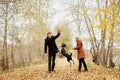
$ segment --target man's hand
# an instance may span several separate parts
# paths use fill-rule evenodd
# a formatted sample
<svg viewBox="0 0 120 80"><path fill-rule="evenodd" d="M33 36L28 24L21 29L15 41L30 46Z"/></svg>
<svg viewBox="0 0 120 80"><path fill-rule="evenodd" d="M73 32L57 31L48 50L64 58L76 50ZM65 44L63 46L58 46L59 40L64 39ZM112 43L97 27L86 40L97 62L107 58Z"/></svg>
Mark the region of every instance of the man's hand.
<svg viewBox="0 0 120 80"><path fill-rule="evenodd" d="M45 53L45 57L47 54L48 53Z"/></svg>
<svg viewBox="0 0 120 80"><path fill-rule="evenodd" d="M43 58L44 59L46 59L47 53L44 53Z"/></svg>

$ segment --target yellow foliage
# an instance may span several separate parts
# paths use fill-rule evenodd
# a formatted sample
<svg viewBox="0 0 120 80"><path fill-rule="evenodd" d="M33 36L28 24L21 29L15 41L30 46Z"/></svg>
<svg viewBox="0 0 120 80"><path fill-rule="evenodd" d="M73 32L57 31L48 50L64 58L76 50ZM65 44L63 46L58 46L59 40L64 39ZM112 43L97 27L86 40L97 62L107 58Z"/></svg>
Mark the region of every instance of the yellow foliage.
<svg viewBox="0 0 120 80"><path fill-rule="evenodd" d="M113 28L113 24L117 23L118 25L120 22L120 16L119 18L120 14L118 10L119 9L118 5L114 5L116 4L113 5L113 4L109 6L105 8L96 8L95 11L96 15L94 16L95 20L95 22L99 21L100 23L99 22L95 28L101 29L101 30L105 28L105 26L108 30L108 31L112 29ZM100 21L99 16L101 16L101 20ZM105 16L106 14L106 18ZM95 25L96 25L96 24L95 23ZM115 28L115 25L114 26Z"/></svg>
<svg viewBox="0 0 120 80"><path fill-rule="evenodd" d="M115 50L114 48L114 53L120 53L120 48L116 48Z"/></svg>
<svg viewBox="0 0 120 80"><path fill-rule="evenodd" d="M107 24L107 28L109 28L111 30L113 28L112 24Z"/></svg>
<svg viewBox="0 0 120 80"><path fill-rule="evenodd" d="M88 9L84 8L84 14L87 15L88 11Z"/></svg>
<svg viewBox="0 0 120 80"><path fill-rule="evenodd" d="M105 26L106 24L106 19L103 19L101 22L102 26Z"/></svg>
<svg viewBox="0 0 120 80"><path fill-rule="evenodd" d="M120 30L116 31L119 32L120 32Z"/></svg>
<svg viewBox="0 0 120 80"><path fill-rule="evenodd" d="M99 13L96 13L95 18L96 20L99 16Z"/></svg>
<svg viewBox="0 0 120 80"><path fill-rule="evenodd" d="M101 28L102 30L101 25L97 25L96 27L101 30Z"/></svg>

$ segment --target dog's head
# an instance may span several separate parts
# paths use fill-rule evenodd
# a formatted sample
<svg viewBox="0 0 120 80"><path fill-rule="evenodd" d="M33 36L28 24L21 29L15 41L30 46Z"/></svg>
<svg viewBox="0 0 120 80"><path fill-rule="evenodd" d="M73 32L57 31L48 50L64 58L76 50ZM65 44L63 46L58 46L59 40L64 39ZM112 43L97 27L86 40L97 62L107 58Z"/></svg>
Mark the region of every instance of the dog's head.
<svg viewBox="0 0 120 80"><path fill-rule="evenodd" d="M66 47L66 44L64 43L62 43L61 47Z"/></svg>

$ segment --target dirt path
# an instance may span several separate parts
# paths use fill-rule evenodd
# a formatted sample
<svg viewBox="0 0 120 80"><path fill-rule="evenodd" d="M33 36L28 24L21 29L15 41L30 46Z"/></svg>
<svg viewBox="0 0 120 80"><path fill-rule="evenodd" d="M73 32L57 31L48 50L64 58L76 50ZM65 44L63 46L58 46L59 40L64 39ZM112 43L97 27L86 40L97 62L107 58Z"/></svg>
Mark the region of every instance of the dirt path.
<svg viewBox="0 0 120 80"><path fill-rule="evenodd" d="M61 58L63 59L57 59L56 61L56 65L55 72L53 72L50 74L48 74L47 69L47 63L39 65L31 66L32 67L18 69L13 72L8 72L0 75L0 80L120 80L120 71L111 69L108 69L101 67L95 65L87 61L87 63L89 63L88 66L89 71L87 72L82 72L84 71L78 72L77 69L78 63L76 59L74 57L75 63L76 64L71 67L70 66L68 62L67 62L65 58Z"/></svg>

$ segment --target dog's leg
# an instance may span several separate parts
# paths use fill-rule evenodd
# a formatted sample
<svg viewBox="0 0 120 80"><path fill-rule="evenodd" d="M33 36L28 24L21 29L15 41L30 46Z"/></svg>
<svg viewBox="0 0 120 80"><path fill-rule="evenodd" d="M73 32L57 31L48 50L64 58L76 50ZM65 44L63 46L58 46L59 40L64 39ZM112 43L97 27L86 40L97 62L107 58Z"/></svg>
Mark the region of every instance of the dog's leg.
<svg viewBox="0 0 120 80"><path fill-rule="evenodd" d="M70 68L72 64L69 60L70 66Z"/></svg>
<svg viewBox="0 0 120 80"><path fill-rule="evenodd" d="M74 61L75 60L71 60L73 61L73 66L75 64Z"/></svg>
<svg viewBox="0 0 120 80"><path fill-rule="evenodd" d="M71 62L69 60L70 66L71 68Z"/></svg>

